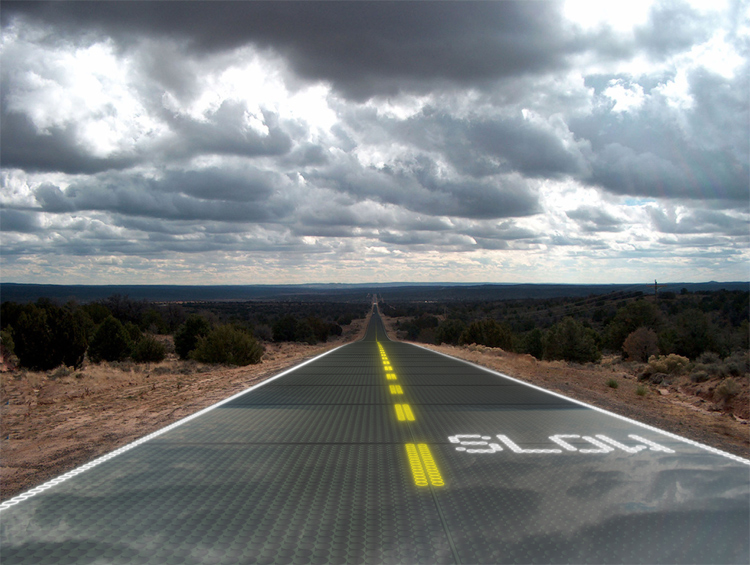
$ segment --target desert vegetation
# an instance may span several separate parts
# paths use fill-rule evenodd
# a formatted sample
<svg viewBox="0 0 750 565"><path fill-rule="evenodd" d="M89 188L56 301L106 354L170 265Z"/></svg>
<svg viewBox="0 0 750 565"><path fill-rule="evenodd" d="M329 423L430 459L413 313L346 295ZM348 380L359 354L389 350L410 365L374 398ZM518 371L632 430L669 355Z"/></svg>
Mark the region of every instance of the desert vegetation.
<svg viewBox="0 0 750 565"><path fill-rule="evenodd" d="M104 300L82 304L71 300L61 305L48 299L40 299L33 303L3 302L0 314L1 340L5 364L33 370L49 371L61 366L78 369L86 362L92 363L132 361L139 363L158 363L172 352L185 361L191 359L205 363L241 366L262 362L264 342L300 342L312 345L326 342L330 337L342 336L342 327L351 324L353 319L363 317L367 309L365 302L347 304L273 301L265 302L247 302L155 303L131 300L126 296L114 295Z"/></svg>

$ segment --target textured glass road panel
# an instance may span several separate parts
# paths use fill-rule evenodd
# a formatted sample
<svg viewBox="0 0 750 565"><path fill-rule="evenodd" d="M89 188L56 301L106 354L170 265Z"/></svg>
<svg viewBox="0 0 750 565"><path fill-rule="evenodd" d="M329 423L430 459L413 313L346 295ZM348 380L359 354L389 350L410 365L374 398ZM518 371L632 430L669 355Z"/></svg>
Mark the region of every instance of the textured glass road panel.
<svg viewBox="0 0 750 565"><path fill-rule="evenodd" d="M454 360L409 345L386 341L379 316L374 314L363 341L349 345L247 393L0 513L2 563L17 563L499 563L630 562L637 563L749 563L750 468L743 463ZM398 379L387 382L377 336ZM389 385L400 386L403 394L391 396ZM406 419L405 405L413 411L414 421ZM401 405L402 422L393 405Z"/></svg>
<svg viewBox="0 0 750 565"><path fill-rule="evenodd" d="M234 406L224 405L199 419L189 422L154 439L154 443L361 443L404 443L412 440L409 431L392 417L392 407L387 405L369 406L351 405L295 406Z"/></svg>
<svg viewBox="0 0 750 565"><path fill-rule="evenodd" d="M442 374L431 369L423 374L417 374L413 369L409 371L402 370L396 371L400 380L406 385L417 386L501 386L506 385L513 386L518 384L514 382L506 379L500 379L490 374L479 371L461 374L454 369L443 373Z"/></svg>
<svg viewBox="0 0 750 565"><path fill-rule="evenodd" d="M371 386L379 384L382 380L384 371L379 367L377 371L373 370L366 372L361 375L354 375L350 373L341 375L335 374L331 374L331 370L318 374L292 374L273 382L274 386Z"/></svg>
<svg viewBox="0 0 750 565"><path fill-rule="evenodd" d="M240 397L225 405L227 407L235 406L268 405L288 405L345 404L359 404L363 405L384 404L390 403L391 400L386 387L381 386L284 386L267 385L249 394Z"/></svg>
<svg viewBox="0 0 750 565"><path fill-rule="evenodd" d="M107 463L91 471L85 485L70 482L59 485L54 493L28 501L24 514L7 511L3 515L3 563L54 563L99 561L109 563L192 563L305 562L442 563L454 560L430 491L415 490L406 464L403 446L206 446L145 446L121 456L115 476Z"/></svg>
<svg viewBox="0 0 750 565"><path fill-rule="evenodd" d="M748 556L747 532L749 527L747 498L735 494L747 490L747 469L728 461L723 465L708 454L684 457L662 454L617 455L603 458L592 455L550 458L539 455L520 455L512 456L457 453L442 445L435 448L449 471L450 488L437 493L461 561L469 563L745 563Z"/></svg>
<svg viewBox="0 0 750 565"><path fill-rule="evenodd" d="M471 405L484 404L511 405L515 404L534 405L568 405L573 404L557 396L541 392L526 386L516 384L507 386L483 386L463 387L447 386L443 387L437 386L421 386L409 388L408 397L412 404L467 404Z"/></svg>

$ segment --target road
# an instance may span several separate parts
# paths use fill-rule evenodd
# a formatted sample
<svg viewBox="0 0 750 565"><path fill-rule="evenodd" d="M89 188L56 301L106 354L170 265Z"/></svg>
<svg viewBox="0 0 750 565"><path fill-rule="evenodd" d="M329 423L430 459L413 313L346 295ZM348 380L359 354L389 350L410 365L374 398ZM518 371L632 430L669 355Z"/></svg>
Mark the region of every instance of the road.
<svg viewBox="0 0 750 565"><path fill-rule="evenodd" d="M338 349L60 479L4 504L0 516L0 557L4 565L15 563L548 563L750 563L750 462L566 399L475 366L410 345L388 341L376 310L363 340Z"/></svg>

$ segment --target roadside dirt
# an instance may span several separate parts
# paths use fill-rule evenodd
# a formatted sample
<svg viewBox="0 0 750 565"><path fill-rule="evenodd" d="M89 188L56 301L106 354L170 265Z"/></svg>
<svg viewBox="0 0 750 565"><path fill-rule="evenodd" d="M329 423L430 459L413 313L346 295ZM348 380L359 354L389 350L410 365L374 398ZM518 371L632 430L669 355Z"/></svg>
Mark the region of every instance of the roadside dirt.
<svg viewBox="0 0 750 565"><path fill-rule="evenodd" d="M687 376L677 377L669 384L655 385L637 380L637 376L644 368L644 364L623 362L617 357L604 358L599 364L580 365L561 361L540 361L531 356L506 352L501 349L474 345L463 346L435 345L416 343L421 346L466 360L564 395L745 458L750 458L750 428L748 421L750 406L748 399L748 379L742 377L739 392L730 399L719 400L714 392L718 382L692 383ZM398 341L394 325L399 320L383 316L389 337ZM618 384L613 388L610 381Z"/></svg>
<svg viewBox="0 0 750 565"><path fill-rule="evenodd" d="M46 373L18 371L0 373L0 500L5 500L198 411L321 353L362 337L369 317L345 327L343 335L326 343L312 346L298 343L264 343L265 353L260 364L243 367L215 366L180 360L172 355L159 364L112 363L90 364L76 371L60 369Z"/></svg>

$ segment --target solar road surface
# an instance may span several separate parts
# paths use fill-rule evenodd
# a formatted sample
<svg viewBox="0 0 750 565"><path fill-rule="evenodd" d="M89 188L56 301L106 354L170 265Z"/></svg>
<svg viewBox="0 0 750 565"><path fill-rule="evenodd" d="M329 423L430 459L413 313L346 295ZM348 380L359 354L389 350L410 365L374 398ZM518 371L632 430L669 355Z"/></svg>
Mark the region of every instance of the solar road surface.
<svg viewBox="0 0 750 565"><path fill-rule="evenodd" d="M363 339L330 352L213 407L0 505L0 559L5 563L435 563L750 563L750 462L555 395L461 361L388 339L376 309Z"/></svg>

